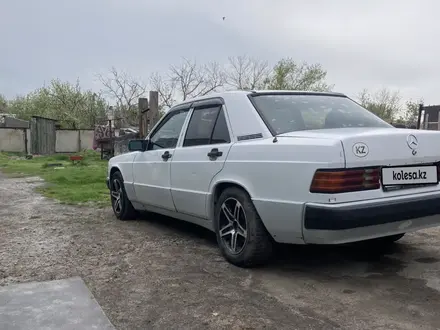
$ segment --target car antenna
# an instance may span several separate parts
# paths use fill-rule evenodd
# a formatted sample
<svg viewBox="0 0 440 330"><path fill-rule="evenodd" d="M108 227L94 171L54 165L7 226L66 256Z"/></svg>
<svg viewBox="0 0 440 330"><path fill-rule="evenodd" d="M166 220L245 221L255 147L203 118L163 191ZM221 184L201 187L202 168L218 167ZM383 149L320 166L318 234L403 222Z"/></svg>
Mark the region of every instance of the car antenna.
<svg viewBox="0 0 440 330"><path fill-rule="evenodd" d="M277 136L275 136L273 140L273 144L274 143L278 142Z"/></svg>

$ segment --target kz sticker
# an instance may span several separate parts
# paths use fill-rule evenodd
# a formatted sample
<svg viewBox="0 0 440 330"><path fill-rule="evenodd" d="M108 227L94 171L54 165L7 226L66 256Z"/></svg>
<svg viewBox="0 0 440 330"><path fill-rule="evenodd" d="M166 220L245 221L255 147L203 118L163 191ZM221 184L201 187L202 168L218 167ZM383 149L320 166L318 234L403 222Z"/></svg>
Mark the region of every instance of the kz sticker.
<svg viewBox="0 0 440 330"><path fill-rule="evenodd" d="M353 154L358 157L362 157L360 158L367 156L369 152L369 148L368 147L365 143L359 142L355 144L354 144L352 148Z"/></svg>

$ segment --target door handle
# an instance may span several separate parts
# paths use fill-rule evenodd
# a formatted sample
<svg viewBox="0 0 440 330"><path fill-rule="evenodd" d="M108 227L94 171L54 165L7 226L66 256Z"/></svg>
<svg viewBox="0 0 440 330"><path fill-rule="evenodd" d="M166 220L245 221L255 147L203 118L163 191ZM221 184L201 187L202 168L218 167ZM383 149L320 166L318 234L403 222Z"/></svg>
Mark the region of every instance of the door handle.
<svg viewBox="0 0 440 330"><path fill-rule="evenodd" d="M217 149L219 148L214 148L206 155L210 158L216 158L222 156L223 153L222 152Z"/></svg>
<svg viewBox="0 0 440 330"><path fill-rule="evenodd" d="M162 156L162 159L166 161L167 160L173 156L168 152L170 151L166 151L162 154L161 158Z"/></svg>

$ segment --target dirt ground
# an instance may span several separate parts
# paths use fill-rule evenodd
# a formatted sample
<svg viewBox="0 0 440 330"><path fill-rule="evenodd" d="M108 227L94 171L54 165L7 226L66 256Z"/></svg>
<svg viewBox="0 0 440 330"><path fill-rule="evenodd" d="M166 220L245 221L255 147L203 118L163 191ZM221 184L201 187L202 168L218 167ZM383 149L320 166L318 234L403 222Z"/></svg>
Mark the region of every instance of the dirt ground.
<svg viewBox="0 0 440 330"><path fill-rule="evenodd" d="M40 281L79 276L86 282L107 315L117 329L378 329L440 329L440 229L432 229L409 235L389 251L382 253L359 247L280 247L277 256L269 267L253 270L239 269L225 262L217 250L214 236L203 229L159 216L147 216L141 220L121 222L112 217L111 209L80 208L61 205L38 195L32 190L41 183L38 178L12 179L0 177L0 285L32 281Z"/></svg>

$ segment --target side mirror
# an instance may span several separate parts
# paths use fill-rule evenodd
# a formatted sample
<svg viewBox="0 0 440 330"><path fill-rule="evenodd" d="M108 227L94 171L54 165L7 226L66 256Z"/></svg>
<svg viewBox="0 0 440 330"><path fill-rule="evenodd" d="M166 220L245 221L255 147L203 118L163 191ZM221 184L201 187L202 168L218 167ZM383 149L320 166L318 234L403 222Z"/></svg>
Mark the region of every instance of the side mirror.
<svg viewBox="0 0 440 330"><path fill-rule="evenodd" d="M145 151L147 148L148 144L148 140L138 139L136 140L130 140L128 144L128 149L130 152L135 151Z"/></svg>

